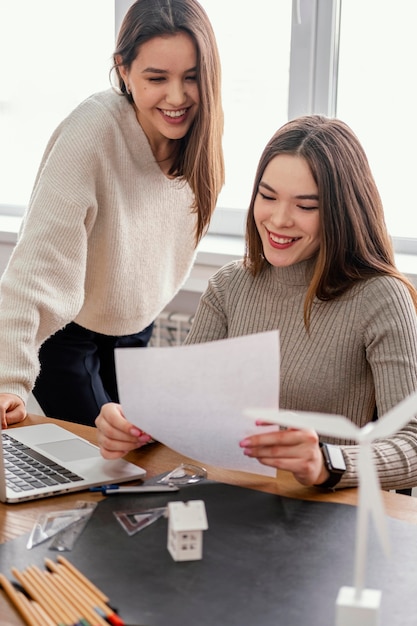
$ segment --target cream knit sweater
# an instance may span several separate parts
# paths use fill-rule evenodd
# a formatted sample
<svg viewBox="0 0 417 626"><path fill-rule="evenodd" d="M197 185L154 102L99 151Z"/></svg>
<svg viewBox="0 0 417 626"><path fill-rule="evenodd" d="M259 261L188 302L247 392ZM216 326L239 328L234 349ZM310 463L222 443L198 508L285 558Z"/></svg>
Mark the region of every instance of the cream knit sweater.
<svg viewBox="0 0 417 626"><path fill-rule="evenodd" d="M38 351L41 344L52 334L72 320L91 330L110 335L125 335L140 331L153 321L184 283L195 257L195 215L191 213L192 193L188 183L167 178L156 163L146 137L136 119L135 112L127 100L110 89L87 99L64 120L53 135L45 151L16 247L0 284L0 392L15 393L24 399L32 388L38 372Z"/></svg>
<svg viewBox="0 0 417 626"><path fill-rule="evenodd" d="M213 276L199 306L192 329L185 343L197 343L276 329L280 330L281 372L279 404L280 408L340 414L346 416L360 428L372 419L375 407L381 416L417 388L417 324L415 310L406 287L399 280L388 277L373 278L356 285L344 296L329 302L315 301L312 312L310 335L304 328L303 307L311 265L308 261L284 268L268 267L259 277L253 278L240 261L228 264ZM417 419L413 419L409 424L391 438L379 441L374 446L376 462L382 487L388 489L401 488L417 485ZM329 442L347 444L344 448L347 470L338 487L356 486L357 482L356 460L358 448L352 442L323 438Z"/></svg>

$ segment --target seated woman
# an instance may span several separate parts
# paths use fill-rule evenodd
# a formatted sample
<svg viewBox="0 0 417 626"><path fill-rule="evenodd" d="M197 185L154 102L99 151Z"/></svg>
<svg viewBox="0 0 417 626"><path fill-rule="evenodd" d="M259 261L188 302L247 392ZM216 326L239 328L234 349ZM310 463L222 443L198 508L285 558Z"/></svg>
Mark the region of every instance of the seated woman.
<svg viewBox="0 0 417 626"><path fill-rule="evenodd" d="M382 415L417 389L417 292L408 280L396 269L391 241L385 225L382 203L363 148L350 128L340 120L311 115L290 121L277 131L265 148L258 166L246 225L246 252L243 260L227 264L212 277L200 303L186 343L199 343L276 329L280 331L281 355L280 408L344 415L360 427ZM338 488L356 486L358 482L357 463L358 446L351 441L320 438L314 430L290 429L250 436L241 442L242 452L269 466L291 471L301 484ZM403 489L417 484L417 418L413 420L391 437L379 440L373 444L376 465L382 489ZM114 459L147 441L148 437L126 421L118 405L106 404L96 421L102 455ZM325 460L323 442L338 445L342 466L332 468Z"/></svg>

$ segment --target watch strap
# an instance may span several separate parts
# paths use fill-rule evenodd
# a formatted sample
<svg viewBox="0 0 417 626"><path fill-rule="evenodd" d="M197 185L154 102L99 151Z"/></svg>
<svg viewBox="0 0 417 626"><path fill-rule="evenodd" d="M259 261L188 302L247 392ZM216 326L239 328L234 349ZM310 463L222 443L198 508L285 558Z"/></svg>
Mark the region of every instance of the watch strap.
<svg viewBox="0 0 417 626"><path fill-rule="evenodd" d="M342 477L343 474L330 473L330 475L328 479L322 483L321 483L314 486L322 488L328 488L326 489L332 488L337 485L340 481Z"/></svg>
<svg viewBox="0 0 417 626"><path fill-rule="evenodd" d="M330 455L329 454L329 445L331 444L319 443L326 468L330 475L324 482L316 485L315 486L322 488L332 488L339 483L346 469L347 468L342 469L340 468L336 469L332 464Z"/></svg>

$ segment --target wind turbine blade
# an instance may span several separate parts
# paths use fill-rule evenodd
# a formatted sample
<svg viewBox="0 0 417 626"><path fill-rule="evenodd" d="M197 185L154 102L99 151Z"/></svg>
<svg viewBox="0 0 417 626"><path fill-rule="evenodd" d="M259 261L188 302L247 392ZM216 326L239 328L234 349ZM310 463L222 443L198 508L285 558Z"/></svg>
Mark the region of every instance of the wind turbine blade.
<svg viewBox="0 0 417 626"><path fill-rule="evenodd" d="M346 438L358 440L359 438L360 429L344 416L321 413L302 411L290 411L271 409L251 408L244 411L245 415L254 419L259 419L268 422L276 423L282 426L304 429L314 429L320 434L342 438Z"/></svg>
<svg viewBox="0 0 417 626"><path fill-rule="evenodd" d="M375 422L372 432L372 440L389 436L401 429L404 425L410 421L413 416L417 414L417 391L415 391L391 409Z"/></svg>

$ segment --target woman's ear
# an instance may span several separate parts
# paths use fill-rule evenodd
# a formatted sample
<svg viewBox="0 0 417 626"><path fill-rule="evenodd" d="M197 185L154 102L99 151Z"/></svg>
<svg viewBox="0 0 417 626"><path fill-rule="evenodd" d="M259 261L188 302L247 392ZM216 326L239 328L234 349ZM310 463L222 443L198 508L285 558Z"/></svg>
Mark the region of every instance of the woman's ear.
<svg viewBox="0 0 417 626"><path fill-rule="evenodd" d="M115 57L115 61L118 67L118 70L122 78L126 85L127 77L127 73L125 65L122 64L122 59L121 55L116 55Z"/></svg>

